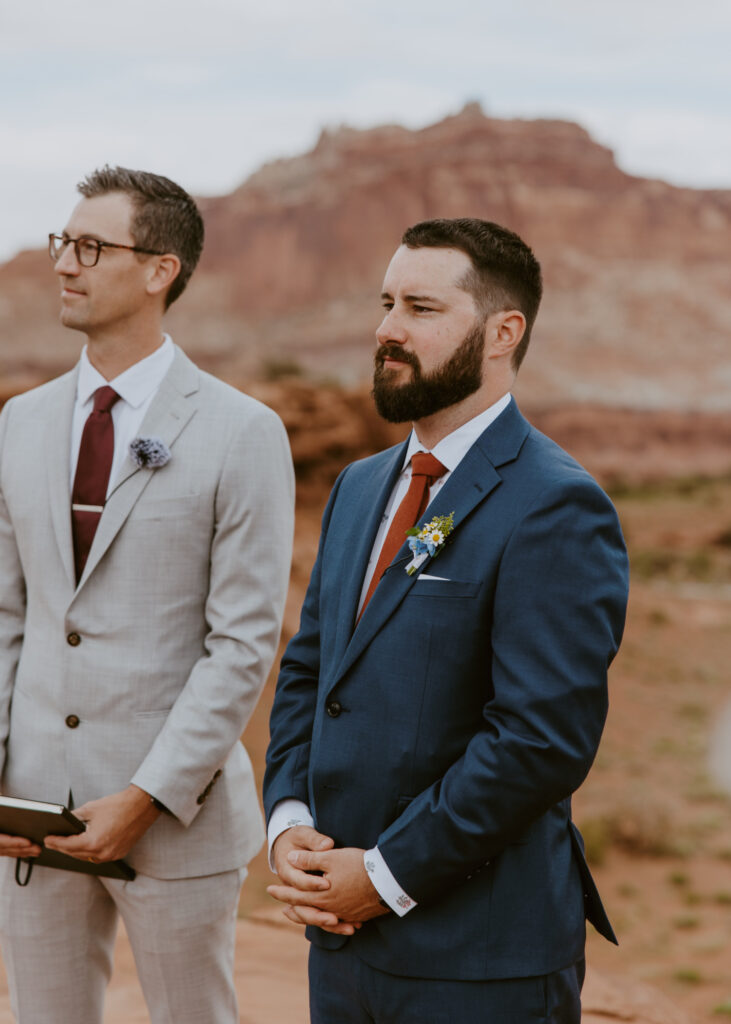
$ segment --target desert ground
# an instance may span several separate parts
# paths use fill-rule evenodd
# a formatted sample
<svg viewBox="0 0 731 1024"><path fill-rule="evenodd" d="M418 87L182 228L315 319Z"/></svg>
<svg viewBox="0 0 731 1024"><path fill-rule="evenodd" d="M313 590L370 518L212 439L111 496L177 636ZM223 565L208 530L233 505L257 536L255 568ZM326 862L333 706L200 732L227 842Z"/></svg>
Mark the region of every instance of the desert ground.
<svg viewBox="0 0 731 1024"><path fill-rule="evenodd" d="M283 919L272 916L270 909L264 909L238 922L236 969L236 981L240 1010L240 1024L307 1024L306 943L296 927L280 923ZM624 1021L636 1024L692 1024L691 1019L652 987L623 977L612 977L589 968L583 994L582 1024L607 1024ZM122 928L115 951L115 969L107 995L104 1024L149 1024L149 1019L137 980L133 960L125 933ZM0 1024L14 1024L2 968L0 963Z"/></svg>

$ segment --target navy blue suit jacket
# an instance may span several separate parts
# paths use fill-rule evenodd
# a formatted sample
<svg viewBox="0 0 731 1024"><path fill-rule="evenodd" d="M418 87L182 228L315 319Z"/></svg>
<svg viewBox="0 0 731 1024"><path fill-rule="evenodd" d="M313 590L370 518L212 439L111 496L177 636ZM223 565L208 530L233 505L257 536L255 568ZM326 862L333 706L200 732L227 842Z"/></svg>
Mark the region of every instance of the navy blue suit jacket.
<svg viewBox="0 0 731 1024"><path fill-rule="evenodd" d="M571 820L570 797L587 775L597 749L607 712L607 669L619 645L625 617L628 573L625 548L615 510L601 488L572 458L523 419L514 401L478 439L438 493L422 520L454 512L454 528L443 549L411 576L404 570L412 555L405 545L387 570L356 627L357 604L375 533L405 456L403 444L348 466L337 480L324 515L319 552L303 608L300 627L284 654L273 710L264 797L268 816L278 800L293 796L309 804L318 829L343 846L378 847L399 884L419 905L403 918L391 915L373 919L349 940L310 928L309 938L331 949L348 940L365 960L383 971L411 976L468 979L523 977L561 969L583 955L586 916L609 939L615 939L583 856L581 840ZM447 579L423 580L424 573Z"/></svg>

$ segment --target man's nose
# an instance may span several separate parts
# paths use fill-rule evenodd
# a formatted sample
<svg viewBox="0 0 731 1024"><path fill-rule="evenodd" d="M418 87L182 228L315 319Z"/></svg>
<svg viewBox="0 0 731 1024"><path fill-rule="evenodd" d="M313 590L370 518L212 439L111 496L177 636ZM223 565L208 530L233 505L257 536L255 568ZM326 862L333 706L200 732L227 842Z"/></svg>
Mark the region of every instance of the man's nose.
<svg viewBox="0 0 731 1024"><path fill-rule="evenodd" d="M382 345L392 342L400 344L405 344L407 340L407 333L399 316L392 309L387 311L381 323L376 331L376 337L378 344Z"/></svg>
<svg viewBox="0 0 731 1024"><path fill-rule="evenodd" d="M76 255L75 247L73 243L69 242L65 247L54 265L54 269L57 274L65 276L75 276L79 274L81 266Z"/></svg>

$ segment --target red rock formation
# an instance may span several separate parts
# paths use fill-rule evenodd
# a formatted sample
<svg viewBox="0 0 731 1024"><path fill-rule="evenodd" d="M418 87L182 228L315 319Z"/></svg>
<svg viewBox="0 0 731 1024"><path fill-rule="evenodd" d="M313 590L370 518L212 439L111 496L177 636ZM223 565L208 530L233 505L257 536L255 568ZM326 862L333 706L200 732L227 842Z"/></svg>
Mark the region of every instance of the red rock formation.
<svg viewBox="0 0 731 1024"><path fill-rule="evenodd" d="M559 408L525 408L532 423L571 453L606 486L643 484L671 478L714 477L731 474L731 415L660 411L647 411L568 404ZM275 409L283 419L289 435L297 474L300 497L323 500L325 491L345 464L405 438L408 426L387 424L378 417L367 388L344 390L331 386L324 388L297 379L275 382L244 382L241 387Z"/></svg>
<svg viewBox="0 0 731 1024"><path fill-rule="evenodd" d="M193 356L226 377L254 376L283 361L295 362L313 377L353 382L369 374L374 329L380 317L378 296L384 269L405 226L424 217L474 215L495 220L516 229L533 245L545 269L546 295L517 392L527 404L549 406L568 401L638 408L728 409L731 404L731 292L731 192L681 189L624 174L611 155L576 124L546 120L529 121L488 118L473 103L459 114L416 132L393 125L362 131L345 128L324 132L312 152L266 165L229 196L202 200L208 239L202 264L188 292L169 314L171 331ZM57 326L55 290L44 255L26 252L0 269L0 356L7 373L22 376L34 365L47 377L75 359L81 339Z"/></svg>
<svg viewBox="0 0 731 1024"><path fill-rule="evenodd" d="M576 457L605 486L645 484L671 478L716 477L731 474L731 415L620 409L582 405L566 405L558 407L524 409L532 423ZM323 505L329 489L343 466L398 442L407 435L408 425L390 425L378 417L367 386L347 390L333 384L321 385L298 378L275 381L233 380L237 386L275 409L283 419L288 433L297 474L300 505ZM32 367L10 380L0 381L0 407L12 394L38 383L38 374Z"/></svg>

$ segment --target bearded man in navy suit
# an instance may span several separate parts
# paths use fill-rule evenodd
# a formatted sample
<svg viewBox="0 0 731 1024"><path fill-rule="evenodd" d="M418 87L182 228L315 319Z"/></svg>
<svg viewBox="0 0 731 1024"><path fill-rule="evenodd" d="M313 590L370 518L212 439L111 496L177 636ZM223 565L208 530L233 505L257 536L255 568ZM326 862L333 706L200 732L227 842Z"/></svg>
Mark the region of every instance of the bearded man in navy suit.
<svg viewBox="0 0 731 1024"><path fill-rule="evenodd" d="M616 941L585 861L582 840L571 819L571 796L586 776L596 753L607 712L607 669L620 644L627 599L627 557L614 507L599 486L574 460L524 420L509 392L527 348L542 291L540 264L519 236L491 222L462 219L423 222L407 230L387 270L383 288L384 319L378 329L374 393L378 410L387 420L414 423L407 442L347 467L337 481L324 514L318 557L304 603L299 631L284 654L272 716L265 793L272 861L280 883L269 887L289 918L309 926L311 1011L314 1024L425 1024L444 1021L578 1024L584 967L585 918L611 941ZM420 534L409 539L403 525L412 514Z"/></svg>

